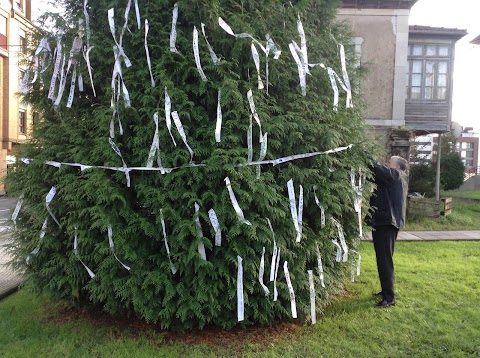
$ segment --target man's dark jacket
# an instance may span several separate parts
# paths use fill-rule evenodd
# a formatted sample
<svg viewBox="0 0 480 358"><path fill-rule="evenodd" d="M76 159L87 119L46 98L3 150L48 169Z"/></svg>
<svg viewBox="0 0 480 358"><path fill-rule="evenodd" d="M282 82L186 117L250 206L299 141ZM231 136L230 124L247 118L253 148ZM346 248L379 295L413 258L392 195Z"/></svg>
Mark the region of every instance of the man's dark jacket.
<svg viewBox="0 0 480 358"><path fill-rule="evenodd" d="M375 163L370 167L374 175L374 180L376 187L371 197L370 202L371 209L368 220L371 227L386 225L392 225L399 229L404 226L405 218L405 197L406 189L404 186L406 181L402 179L403 172Z"/></svg>

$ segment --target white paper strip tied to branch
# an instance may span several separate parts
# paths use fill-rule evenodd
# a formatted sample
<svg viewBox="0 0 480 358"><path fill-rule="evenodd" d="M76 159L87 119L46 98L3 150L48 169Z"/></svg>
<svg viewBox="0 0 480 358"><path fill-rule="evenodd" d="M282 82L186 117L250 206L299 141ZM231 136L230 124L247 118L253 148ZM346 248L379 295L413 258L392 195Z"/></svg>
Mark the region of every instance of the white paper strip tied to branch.
<svg viewBox="0 0 480 358"><path fill-rule="evenodd" d="M271 262L270 271L270 282L274 281L275 275L275 270L277 254L277 247L275 237L275 235L270 221L269 218L266 218L267 222L272 233L273 245L273 249Z"/></svg>
<svg viewBox="0 0 480 358"><path fill-rule="evenodd" d="M176 29L176 25L178 17L178 4L176 3L175 2L172 14L172 26L170 34L170 51L178 54L178 50L176 48L176 40L177 34Z"/></svg>
<svg viewBox="0 0 480 358"><path fill-rule="evenodd" d="M220 225L216 214L213 208L208 211L208 213L210 221L215 233L215 246L221 246L221 242L222 238Z"/></svg>
<svg viewBox="0 0 480 358"><path fill-rule="evenodd" d="M278 248L276 261L275 266L274 284L274 297L273 301L277 301L278 297L278 291L276 285L277 278L278 276L278 272L280 260L280 254L281 250L282 249Z"/></svg>
<svg viewBox="0 0 480 358"><path fill-rule="evenodd" d="M229 177L227 176L224 180L226 184L226 185L229 195L231 201L234 209L237 215L238 220L243 223L247 225L252 225L249 221L245 219L244 214L238 203L238 202L233 191Z"/></svg>
<svg viewBox="0 0 480 358"><path fill-rule="evenodd" d="M349 261L348 260L348 248L345 239L345 237L342 225L334 218L332 216L332 220L335 225L336 226L338 231L338 235L343 252L343 262Z"/></svg>
<svg viewBox="0 0 480 358"><path fill-rule="evenodd" d="M277 59L278 59L281 54L281 52L276 46L274 42L271 38L269 34L266 34L267 45L266 46L266 54L265 52L266 60L266 90L267 96L269 93L269 59L268 59L270 51L273 52L275 61Z"/></svg>
<svg viewBox="0 0 480 358"><path fill-rule="evenodd" d="M292 178L287 182L288 196L289 194L290 209L293 222L296 233L296 243L300 242L302 234L302 224L303 202L303 187L300 185L299 201L298 206L298 212L297 207L294 186Z"/></svg>
<svg viewBox="0 0 480 358"><path fill-rule="evenodd" d="M166 125L173 142L175 147L177 145L175 140L172 134L171 127L172 127L171 122L171 100L169 96L167 91L167 87L165 87L165 103L164 107L165 109L165 113Z"/></svg>
<svg viewBox="0 0 480 358"><path fill-rule="evenodd" d="M121 60L122 57L124 61L127 68L131 66L131 62L125 53L122 46L123 38L124 33L127 27L128 18L128 14L131 4L131 0L129 0L125 12L125 22L121 33L118 41L117 41L115 28L114 13L114 9L112 8L108 10L108 19L110 30L118 51L118 55Z"/></svg>
<svg viewBox="0 0 480 358"><path fill-rule="evenodd" d="M321 205L319 200L316 194L316 191L317 187L315 186L313 186L314 193L314 197L316 205L318 206L321 212L321 228L324 228L325 226L325 211L323 206Z"/></svg>
<svg viewBox="0 0 480 358"><path fill-rule="evenodd" d="M180 135L190 154L191 158L190 157L190 162L194 161L193 160L194 151L192 149L189 145L187 141L186 135L181 121L176 110L171 113L171 116Z"/></svg>
<svg viewBox="0 0 480 358"><path fill-rule="evenodd" d="M266 133L263 135L263 139L261 143L260 153L259 157L259 161L263 161L266 155L267 150L268 138L267 133ZM261 170L261 166L259 165L257 165L256 170L256 178L258 179L260 178Z"/></svg>
<svg viewBox="0 0 480 358"><path fill-rule="evenodd" d="M148 159L146 165L147 168L152 168L153 164L154 158L156 158L158 167L161 169L163 169L163 168L160 155L159 136L159 123L158 112L155 112L153 118L154 118L155 128L154 138L153 138L151 147L149 153ZM162 170L161 171L162 174L165 174L165 170Z"/></svg>
<svg viewBox="0 0 480 358"><path fill-rule="evenodd" d="M57 44L55 52L55 59L53 72L50 84L49 92L47 98L53 101L55 98L55 90L57 78L60 70L60 66L62 59L63 52L63 47L61 42L63 34L64 33L60 30L57 34Z"/></svg>
<svg viewBox="0 0 480 358"><path fill-rule="evenodd" d="M39 235L40 239L37 245L33 251L26 257L26 263L29 264L31 256L31 255L35 255L39 253L41 243L46 234L48 217L44 220L44 221L42 225L40 236Z"/></svg>
<svg viewBox="0 0 480 358"><path fill-rule="evenodd" d="M260 57L258 52L256 48L254 43L252 41L251 48L252 55L257 73L258 87L259 90L264 89L264 87L260 74Z"/></svg>
<svg viewBox="0 0 480 358"><path fill-rule="evenodd" d="M194 221L197 228L198 237L203 238L203 233L199 217L199 212L200 206L195 202L194 206L195 208L195 217ZM198 252L203 260L206 260L206 254L203 239L201 239L198 245Z"/></svg>
<svg viewBox="0 0 480 358"><path fill-rule="evenodd" d="M54 215L49 206L54 197L56 193L56 187L52 186L48 194L47 194L45 199L46 205L47 210L52 218L57 224L60 228L61 226L59 222Z"/></svg>
<svg viewBox="0 0 480 358"><path fill-rule="evenodd" d="M259 116L256 110L255 103L254 103L252 90L250 89L247 93L247 97L252 115L258 125L260 133L259 140L260 144L263 140L263 138L261 124Z"/></svg>
<svg viewBox="0 0 480 358"><path fill-rule="evenodd" d="M312 324L316 324L316 313L315 294L314 281L313 276L313 272L312 270L308 270L309 281L310 299L311 316Z"/></svg>
<svg viewBox="0 0 480 358"><path fill-rule="evenodd" d="M336 246L337 250L336 255L336 262L341 262L342 260L342 249L337 240L338 239L331 239L332 243Z"/></svg>
<svg viewBox="0 0 480 358"><path fill-rule="evenodd" d="M25 72L23 76L22 80L20 84L19 92L23 94L27 94L29 91L29 86L30 68L28 68Z"/></svg>
<svg viewBox="0 0 480 358"><path fill-rule="evenodd" d="M316 244L317 258L317 263L318 267L319 275L320 282L322 287L325 288L324 277L324 273L322 260L318 244Z"/></svg>
<svg viewBox="0 0 480 358"><path fill-rule="evenodd" d="M229 25L220 17L218 19L219 26L225 31L229 34L237 38L249 38L259 46L264 53L266 53L266 49L259 41L249 34L245 33L235 34Z"/></svg>
<svg viewBox="0 0 480 358"><path fill-rule="evenodd" d="M213 64L217 66L220 64L220 60L217 56L210 44L206 36L205 31L205 25L206 24L202 23L201 24L202 33L206 42Z"/></svg>
<svg viewBox="0 0 480 358"><path fill-rule="evenodd" d="M288 268L288 263L286 260L284 263L284 272L289 292L290 297L291 305L292 318L297 318L297 311L296 306L295 295L294 290L292 285Z"/></svg>
<svg viewBox="0 0 480 358"><path fill-rule="evenodd" d="M162 230L164 238L164 242L165 246L169 261L170 267L172 274L175 274L176 272L177 271L172 262L169 248L167 240L166 230L164 218L162 209L160 209L160 215L162 227Z"/></svg>
<svg viewBox="0 0 480 358"><path fill-rule="evenodd" d="M243 321L244 319L244 302L243 281L243 268L242 261L243 261L242 257L238 256L237 257L237 314L238 322Z"/></svg>
<svg viewBox="0 0 480 358"><path fill-rule="evenodd" d="M75 64L73 69L71 82L69 94L66 106L67 108L71 108L73 101L75 90L77 74L77 65Z"/></svg>
<svg viewBox="0 0 480 358"><path fill-rule="evenodd" d="M131 268L120 261L115 252L114 248L113 235L113 231L111 225L108 225L107 227L109 243L109 246L115 258L126 270L130 271Z"/></svg>
<svg viewBox="0 0 480 358"><path fill-rule="evenodd" d="M293 58L297 66L297 67L299 74L299 79L301 90L302 95L306 97L306 78L305 67L297 53L296 49L295 48L296 43L294 42L293 42L289 44L289 48Z"/></svg>
<svg viewBox="0 0 480 358"><path fill-rule="evenodd" d="M109 138L109 142L112 148L117 155L121 158L123 166L120 170L124 172L126 178L127 186L128 187L130 187L130 177L129 173L130 169L127 166L119 149L116 144L115 144L111 138Z"/></svg>
<svg viewBox="0 0 480 358"><path fill-rule="evenodd" d="M39 70L40 64L39 57L42 52L44 52L44 58L43 56L44 62L43 60L42 63L42 74L44 70L45 71L48 66L49 65L44 63L45 59L46 61L46 56L48 56L51 52L47 37L43 37L40 42L36 49L34 56L34 76L31 82L32 84L35 83L38 77ZM22 80L22 84L23 86L23 82ZM20 91L23 93L25 92ZM21 88L22 90L22 85Z"/></svg>
<svg viewBox="0 0 480 358"><path fill-rule="evenodd" d="M306 40L305 32L299 15L297 22L297 30L299 34L301 46L302 64L303 65L305 74L310 74L308 66L308 58Z"/></svg>
<svg viewBox="0 0 480 358"><path fill-rule="evenodd" d="M141 20L140 13L139 9L138 0L134 0L135 9L137 24L139 31L141 28Z"/></svg>
<svg viewBox="0 0 480 358"><path fill-rule="evenodd" d="M64 90L66 84L67 74L64 70L66 61L65 60L65 54L63 54L62 65L60 70L60 74L59 87L57 95L54 102L54 108L58 107L59 104L63 95Z"/></svg>
<svg viewBox="0 0 480 358"><path fill-rule="evenodd" d="M265 268L265 257L264 259L265 253L265 247L263 247L261 261L260 259L259 274L259 282L265 293L265 296L268 296L270 292L268 288L264 283L263 279Z"/></svg>
<svg viewBox="0 0 480 358"><path fill-rule="evenodd" d="M250 115L249 120L249 126L247 130L247 163L251 163L253 159L253 130L252 115Z"/></svg>
<svg viewBox="0 0 480 358"><path fill-rule="evenodd" d="M353 106L352 99L351 86L346 66L345 53L344 46L341 44L339 44L339 47L341 62L342 73L343 81L345 85L347 94L346 103L346 108L352 108Z"/></svg>
<svg viewBox="0 0 480 358"><path fill-rule="evenodd" d="M24 198L24 193L21 193L17 202L14 210L12 214L11 220L13 221L14 225L15 227L16 225L16 221L19 213L23 204Z"/></svg>
<svg viewBox="0 0 480 358"><path fill-rule="evenodd" d="M150 77L151 81L151 87L155 87L155 81L152 73L151 62L148 46L147 39L148 34L149 30L149 24L147 19L145 19L145 30L144 45L146 53L147 63L149 70ZM135 2L137 8L138 6L138 5L136 1ZM140 30L140 26L139 24L139 28Z"/></svg>
<svg viewBox="0 0 480 358"><path fill-rule="evenodd" d="M207 78L203 70L201 65L199 52L198 39L198 31L196 27L194 25L193 34L193 47L194 55L196 66L200 76L203 81L207 81Z"/></svg>
<svg viewBox="0 0 480 358"><path fill-rule="evenodd" d="M221 89L218 90L217 110L217 115L215 133L215 139L217 143L220 142L221 142L221 130L223 118L222 119L221 100Z"/></svg>
<svg viewBox="0 0 480 358"><path fill-rule="evenodd" d="M92 280L95 276L95 275L91 269L82 261L78 252L77 245L77 231L76 233L77 228L75 228L74 245L74 253L77 258L82 264L91 278Z"/></svg>

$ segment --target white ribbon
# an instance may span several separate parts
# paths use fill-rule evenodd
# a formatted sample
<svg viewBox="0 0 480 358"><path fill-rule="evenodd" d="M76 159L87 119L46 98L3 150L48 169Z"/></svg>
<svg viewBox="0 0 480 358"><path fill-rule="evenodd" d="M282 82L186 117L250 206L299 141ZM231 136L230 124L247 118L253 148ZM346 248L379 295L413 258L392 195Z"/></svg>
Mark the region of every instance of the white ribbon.
<svg viewBox="0 0 480 358"><path fill-rule="evenodd" d="M113 231L111 225L108 225L107 227L109 243L109 246L115 258L126 270L130 271L131 268L120 261L116 254L114 250L114 243L112 238L113 236Z"/></svg>
<svg viewBox="0 0 480 358"><path fill-rule="evenodd" d="M176 110L171 113L171 116L180 135L190 154L191 158L190 157L190 162L194 161L193 160L194 151L192 149L188 144L185 132L183 126Z"/></svg>
<svg viewBox="0 0 480 358"><path fill-rule="evenodd" d="M251 163L253 159L253 132L252 115L250 115L249 120L249 126L247 130L247 163Z"/></svg>
<svg viewBox="0 0 480 358"><path fill-rule="evenodd" d="M277 279L279 266L280 260L280 253L281 249L279 248L278 247L277 256L275 267L274 284L274 297L273 301L277 301L278 297L278 293L276 285L276 281Z"/></svg>
<svg viewBox="0 0 480 358"><path fill-rule="evenodd" d="M337 240L335 239L331 239L332 243L337 247L336 258L336 262L341 262L342 260L342 249Z"/></svg>
<svg viewBox="0 0 480 358"><path fill-rule="evenodd" d="M89 76L90 82L91 84L94 97L96 97L96 93L93 80L92 68L90 62L90 54L91 50L95 47L91 46L87 46L87 49L83 51L83 55L86 62Z"/></svg>
<svg viewBox="0 0 480 358"><path fill-rule="evenodd" d="M44 161L44 164L59 168L61 167L62 163L54 161Z"/></svg>
<svg viewBox="0 0 480 358"><path fill-rule="evenodd" d="M78 88L79 92L83 92L84 90L84 86L83 77L81 73L80 73L78 77Z"/></svg>
<svg viewBox="0 0 480 358"><path fill-rule="evenodd" d="M52 100L52 102L55 98L55 91L56 83L60 68L60 64L62 59L62 51L63 47L62 46L61 41L63 34L64 33L60 31L57 35L57 46L55 52L55 61L54 68L50 84L49 92L47 98Z"/></svg>
<svg viewBox="0 0 480 358"><path fill-rule="evenodd" d="M25 72L20 85L19 92L23 94L27 94L29 91L29 82L30 72L30 68L25 71Z"/></svg>
<svg viewBox="0 0 480 358"><path fill-rule="evenodd" d="M40 42L35 52L34 59L35 66L34 67L34 76L31 82L32 84L35 83L38 77L39 69L39 55L43 52L45 52L45 56L52 52L51 51L48 41L48 37L43 37ZM48 66L42 60L43 69L42 70L42 74L44 70L45 71ZM22 80L22 84L23 86L23 82Z"/></svg>
<svg viewBox="0 0 480 358"><path fill-rule="evenodd" d="M346 262L348 259L348 248L345 239L343 228L342 226L336 219L332 217L332 220L337 228L341 246L342 246L343 254L343 262Z"/></svg>
<svg viewBox="0 0 480 358"><path fill-rule="evenodd" d="M252 225L249 221L245 219L243 212L239 205L232 188L231 185L229 177L227 176L224 180L226 184L226 185L229 195L231 201L235 211L237 215L238 220L243 223L247 225Z"/></svg>
<svg viewBox="0 0 480 358"><path fill-rule="evenodd" d="M149 30L149 24L147 19L145 19L145 30L144 45L146 53L147 62L149 70L151 82L151 87L155 87L155 81L153 77L151 65L151 61L148 47L147 38ZM136 0L135 1L136 8L138 8L138 5ZM140 28L140 23L139 25L139 30Z"/></svg>
<svg viewBox="0 0 480 358"><path fill-rule="evenodd" d="M12 214L11 220L13 221L15 227L16 225L16 220L23 204L24 198L24 193L21 193L18 200L16 204L16 206Z"/></svg>
<svg viewBox="0 0 480 358"><path fill-rule="evenodd" d="M211 56L214 65L218 65L220 64L220 60L215 53L208 40L205 33L205 24L203 23L201 23L202 34L203 34L205 40Z"/></svg>
<svg viewBox="0 0 480 358"><path fill-rule="evenodd" d="M321 227L322 229L325 225L325 211L323 206L321 205L319 200L316 194L316 186L313 186L314 193L314 197L316 204L320 209L321 213Z"/></svg>
<svg viewBox="0 0 480 358"><path fill-rule="evenodd" d="M157 164L159 168L163 169L163 168L160 155L159 136L159 123L158 112L155 112L153 118L154 118L155 128L154 138L153 139L148 158L146 165L147 168L152 168L155 156L157 160ZM162 170L162 174L166 173Z"/></svg>
<svg viewBox="0 0 480 358"><path fill-rule="evenodd" d="M76 228L75 228L74 247L74 253L75 255L82 264L91 278L92 280L95 276L95 275L91 269L87 267L87 266L81 259L78 253L77 246L77 235Z"/></svg>
<svg viewBox="0 0 480 358"><path fill-rule="evenodd" d="M77 65L75 64L73 70L71 84L69 94L66 106L67 108L71 108L73 101L75 90L76 82L77 74L76 76L77 69Z"/></svg>
<svg viewBox="0 0 480 358"><path fill-rule="evenodd" d="M299 15L297 22L297 30L299 34L300 39L301 47L302 60L304 68L304 72L307 74L311 74L309 73L308 64L308 60L307 49L305 32Z"/></svg>
<svg viewBox="0 0 480 358"><path fill-rule="evenodd" d="M198 31L194 25L193 34L193 47L194 55L196 66L200 76L203 81L207 81L207 78L203 70L201 65L199 52L198 41Z"/></svg>
<svg viewBox="0 0 480 358"><path fill-rule="evenodd" d="M299 74L299 79L301 90L302 95L306 97L306 78L305 67L297 53L297 51L295 47L296 44L297 43L293 42L289 44L289 48L293 58L297 66Z"/></svg>
<svg viewBox="0 0 480 358"><path fill-rule="evenodd" d="M315 292L313 276L313 272L312 270L308 270L309 281L310 299L311 316L312 324L316 324L316 311L315 296Z"/></svg>
<svg viewBox="0 0 480 358"><path fill-rule="evenodd" d="M317 258L317 263L318 267L319 275L320 282L322 287L325 288L324 277L324 273L322 260L318 244L316 244Z"/></svg>
<svg viewBox="0 0 480 358"><path fill-rule="evenodd" d="M29 264L30 259L31 255L37 255L40 249L40 245L45 235L46 235L47 223L48 218L46 218L43 223L42 226L40 235L40 239L36 247L26 258L26 263Z"/></svg>
<svg viewBox="0 0 480 358"><path fill-rule="evenodd" d="M220 17L218 19L219 26L225 31L229 34L237 38L249 38L254 42L261 48L264 53L266 53L266 48L257 40L252 36L246 33L235 34L229 25Z"/></svg>
<svg viewBox="0 0 480 358"><path fill-rule="evenodd" d="M52 186L48 194L47 194L45 199L46 205L47 210L52 218L57 224L60 228L61 226L59 222L54 215L49 206L49 205L53 199L56 193L56 187Z"/></svg>
<svg viewBox="0 0 480 358"><path fill-rule="evenodd" d="M175 2L172 14L172 26L170 34L170 51L178 54L178 50L176 48L176 38L177 34L176 29L176 24L178 17L178 4L176 3Z"/></svg>
<svg viewBox="0 0 480 358"><path fill-rule="evenodd" d="M296 233L296 243L300 242L302 234L301 212L303 212L303 188L300 184L300 191L299 198L298 211L297 212L295 193L293 181L291 178L287 183L288 195L289 193L290 210Z"/></svg>
<svg viewBox="0 0 480 358"><path fill-rule="evenodd" d="M244 319L244 302L243 281L243 268L242 261L243 261L242 257L241 257L237 255L237 260L238 264L237 269L237 314L238 322L243 321Z"/></svg>
<svg viewBox="0 0 480 358"><path fill-rule="evenodd" d="M258 89L264 89L264 87L260 74L260 58L257 50L254 43L252 41L251 48L252 55L257 73L258 87Z"/></svg>
<svg viewBox="0 0 480 358"><path fill-rule="evenodd" d="M217 143L220 142L221 142L221 131L222 123L223 117L222 119L221 100L221 89L218 90L217 110L216 128L215 131L215 139Z"/></svg>
<svg viewBox="0 0 480 358"><path fill-rule="evenodd" d="M288 267L288 263L286 260L284 263L284 272L289 292L290 297L291 305L292 318L297 318L297 313L296 306L295 295L291 281L289 272Z"/></svg>
<svg viewBox="0 0 480 358"><path fill-rule="evenodd" d="M139 31L141 28L141 20L140 13L139 9L138 0L134 0L135 10L136 14L137 24Z"/></svg>
<svg viewBox="0 0 480 358"><path fill-rule="evenodd" d="M200 238L203 238L203 233L199 217L199 210L200 206L195 202L194 206L195 208L195 218L194 220L197 227L197 232ZM198 245L198 252L203 260L206 260L206 254L203 239L201 239Z"/></svg>
<svg viewBox="0 0 480 358"><path fill-rule="evenodd" d="M274 231L270 221L269 218L266 218L268 224L272 233L273 243L273 250L271 262L270 273L270 282L274 281L275 275L275 269L277 254L277 248Z"/></svg>
<svg viewBox="0 0 480 358"><path fill-rule="evenodd" d="M164 242L165 246L169 261L170 267L172 274L175 274L176 272L177 271L172 262L169 248L167 240L166 230L164 218L162 209L160 209L160 219L161 217L162 230L164 238Z"/></svg>
<svg viewBox="0 0 480 358"><path fill-rule="evenodd" d="M66 83L68 69L67 67L67 72L64 72L65 64L65 54L63 54L62 65L61 69L59 89L57 95L57 96L54 102L54 106L57 107L60 103L61 99L63 95Z"/></svg>
<svg viewBox="0 0 480 358"><path fill-rule="evenodd" d="M221 230L217 216L213 208L208 211L208 213L210 221L215 233L215 246L221 246L221 242L222 238L221 234Z"/></svg>
<svg viewBox="0 0 480 358"><path fill-rule="evenodd" d="M123 167L118 169L123 172L124 172L126 178L127 186L128 187L130 187L130 177L129 173L130 169L127 166L119 149L116 145L111 138L109 138L109 142L112 148L119 157L121 158L123 166Z"/></svg>
<svg viewBox="0 0 480 358"><path fill-rule="evenodd" d="M171 131L171 126L172 128L171 121L171 100L169 96L167 91L167 87L165 87L165 103L164 107L165 109L165 113L166 125L173 142L175 147L177 145Z"/></svg>
<svg viewBox="0 0 480 358"><path fill-rule="evenodd" d="M255 103L254 103L252 90L250 89L247 93L247 97L252 115L253 115L253 117L257 123L260 131L259 141L260 143L263 141L263 137L262 132L260 119L258 114L256 110Z"/></svg>
<svg viewBox="0 0 480 358"><path fill-rule="evenodd" d="M339 45L340 49L340 53L342 72L343 81L345 85L347 94L346 104L346 108L353 108L352 99L351 86L346 66L344 45L340 44Z"/></svg>
<svg viewBox="0 0 480 358"><path fill-rule="evenodd" d="M259 282L265 293L265 296L268 296L270 292L268 288L264 283L263 280L265 264L265 258L264 260L265 252L265 247L263 247L259 270Z"/></svg>
<svg viewBox="0 0 480 358"><path fill-rule="evenodd" d="M268 140L267 133L265 133L263 137L263 139L261 143L260 155L259 156L259 161L263 161L266 155L267 149ZM259 165L257 165L256 170L256 178L258 179L260 178L261 170L261 166Z"/></svg>

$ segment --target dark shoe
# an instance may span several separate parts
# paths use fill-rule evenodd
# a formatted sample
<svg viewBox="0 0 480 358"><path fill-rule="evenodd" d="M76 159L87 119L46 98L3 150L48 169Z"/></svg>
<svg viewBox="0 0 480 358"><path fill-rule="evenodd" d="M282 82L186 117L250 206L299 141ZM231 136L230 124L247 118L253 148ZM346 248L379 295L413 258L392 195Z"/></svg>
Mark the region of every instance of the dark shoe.
<svg viewBox="0 0 480 358"><path fill-rule="evenodd" d="M374 297L382 297L383 296L383 292L381 290L380 292L374 293L371 295Z"/></svg>
<svg viewBox="0 0 480 358"><path fill-rule="evenodd" d="M377 308L386 308L390 306L395 306L395 302L393 299L393 301L381 300L383 301L379 301L375 306Z"/></svg>

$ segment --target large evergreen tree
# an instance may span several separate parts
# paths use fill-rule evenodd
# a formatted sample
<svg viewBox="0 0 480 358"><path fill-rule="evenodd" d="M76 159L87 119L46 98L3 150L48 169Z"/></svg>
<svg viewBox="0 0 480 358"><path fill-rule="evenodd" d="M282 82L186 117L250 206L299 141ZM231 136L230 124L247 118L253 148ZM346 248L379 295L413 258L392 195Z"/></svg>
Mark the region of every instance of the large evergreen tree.
<svg viewBox="0 0 480 358"><path fill-rule="evenodd" d="M349 43L344 30L334 23L338 0L264 1L200 0L191 2L183 1L138 1L138 24L134 1L126 14L128 1L95 0L86 3L63 0L66 12L39 48L29 77L24 81L25 99L43 117L33 127L33 138L18 155L26 158L7 179L9 193L22 195L23 205L15 219L14 247L17 266L22 268L35 291L48 293L52 298L96 304L111 312L129 312L165 327L193 328L213 324L228 328L237 324L238 294L244 299L244 324L267 324L292 317L291 298L283 265L288 268L299 318L310 317L309 269L314 271L316 305L319 310L339 287L358 257L353 253L359 237L358 219L353 206L357 193L351 185L363 176L367 143L354 87L355 108L346 108L345 93L340 85L339 110L334 110L332 79L348 88L342 69L339 43ZM269 161L293 155L325 151L353 144L351 149L278 163L250 164L257 159ZM269 280L274 246L278 247L276 285L279 300L274 301L274 283ZM306 70L306 47L308 51L308 63L322 63L326 66L310 67L306 79L306 96L299 84L299 72ZM335 239L342 250L342 229L350 252L337 263ZM347 68L351 84L358 83L352 55L347 52ZM198 33L199 58L205 78L197 67L194 52L194 26ZM265 88L259 89L252 42L259 54L260 77ZM269 292L268 296L258 279L262 252L265 251L263 280ZM247 33L254 38L233 36L219 25L220 16L236 34ZM318 252L322 257L326 288L320 286ZM215 64L201 30L204 22L206 38L221 62ZM296 201L290 205L287 183L292 178ZM174 41L172 19L175 8L179 8ZM80 83L84 87L82 92L77 87L69 104L70 87ZM215 215L221 231L221 244L215 230ZM88 72L87 57L92 65L93 85ZM251 89L256 113L246 95ZM322 225L320 205L325 210L326 224ZM301 186L303 190L303 222L300 208ZM302 26L305 32L306 44L301 41ZM151 76L148 65L147 50L151 61ZM270 51L267 57L261 46ZM65 85L63 97L58 94Z"/></svg>

